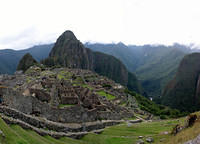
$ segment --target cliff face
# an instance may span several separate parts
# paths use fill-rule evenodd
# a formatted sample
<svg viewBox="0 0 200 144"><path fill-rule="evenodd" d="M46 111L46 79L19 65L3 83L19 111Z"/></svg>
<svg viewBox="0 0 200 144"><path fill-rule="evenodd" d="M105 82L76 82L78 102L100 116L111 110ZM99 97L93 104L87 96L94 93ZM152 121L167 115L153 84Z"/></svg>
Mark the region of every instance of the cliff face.
<svg viewBox="0 0 200 144"><path fill-rule="evenodd" d="M128 86L128 81L129 77L128 72L126 68L122 63L121 61L114 57L109 55L98 52L94 52L89 49L84 47L84 46L75 36L72 31L65 31L57 40L55 45L50 53L48 58L42 61L42 63L49 66L53 66L58 65L66 67L73 68L88 69L98 73L99 74L106 76L111 79L125 86ZM141 88L137 86L139 85L137 80L133 79L135 81L131 83L130 88L135 91L141 93ZM133 83L134 85L131 84Z"/></svg>
<svg viewBox="0 0 200 144"><path fill-rule="evenodd" d="M184 57L179 66L178 71L175 77L166 87L162 96L162 102L163 104L171 106L171 107L186 111L192 111L199 110L200 108L200 89L199 85L200 63L200 53L194 53L188 55Z"/></svg>
<svg viewBox="0 0 200 144"><path fill-rule="evenodd" d="M199 74L197 83L196 88L196 97L197 99L199 95L200 97L200 74Z"/></svg>

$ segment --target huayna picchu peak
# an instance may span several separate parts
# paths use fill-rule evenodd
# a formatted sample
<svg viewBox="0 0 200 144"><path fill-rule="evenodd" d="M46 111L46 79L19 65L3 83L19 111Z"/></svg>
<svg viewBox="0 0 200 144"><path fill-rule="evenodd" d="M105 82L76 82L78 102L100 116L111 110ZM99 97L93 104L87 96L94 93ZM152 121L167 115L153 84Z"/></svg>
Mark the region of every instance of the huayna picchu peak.
<svg viewBox="0 0 200 144"><path fill-rule="evenodd" d="M75 36L72 31L65 31L57 40L55 44L50 53L48 58L42 61L43 64L49 66L56 66L56 65L70 68L74 68L87 69L95 72L101 75L107 76L109 78L123 85L128 87L130 89L135 91L139 93L142 93L142 88L139 82L134 74L129 72L128 71L125 66L121 61L114 57L100 52L94 52L91 50L85 47L84 46Z"/></svg>

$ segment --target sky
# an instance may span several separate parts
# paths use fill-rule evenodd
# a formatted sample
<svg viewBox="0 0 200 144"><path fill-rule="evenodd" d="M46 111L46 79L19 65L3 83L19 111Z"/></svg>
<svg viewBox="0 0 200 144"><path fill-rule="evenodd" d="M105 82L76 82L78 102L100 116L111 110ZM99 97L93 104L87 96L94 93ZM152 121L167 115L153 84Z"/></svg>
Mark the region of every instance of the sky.
<svg viewBox="0 0 200 144"><path fill-rule="evenodd" d="M51 43L56 41L57 38L66 30L72 30L78 39L83 42L88 42L115 43L122 42L126 44L133 44L137 45L150 44L161 44L170 45L176 42L182 44L190 45L188 44L200 45L200 0L0 0L0 49L4 49L8 48L13 49L24 49L34 45Z"/></svg>

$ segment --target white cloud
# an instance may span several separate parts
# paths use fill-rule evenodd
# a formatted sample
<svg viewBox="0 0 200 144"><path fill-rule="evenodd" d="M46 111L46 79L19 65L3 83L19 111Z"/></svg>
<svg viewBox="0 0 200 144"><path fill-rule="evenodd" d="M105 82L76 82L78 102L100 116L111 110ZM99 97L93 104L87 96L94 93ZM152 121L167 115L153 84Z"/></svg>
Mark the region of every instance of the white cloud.
<svg viewBox="0 0 200 144"><path fill-rule="evenodd" d="M66 30L71 29L79 39L84 42L86 41L109 42L117 42L121 41L127 44L153 44L155 43L170 44L177 42L185 44L193 43L200 44L200 11L199 7L200 2L197 0L19 0L15 1L11 0L0 0L0 49L8 48L19 49L28 47L35 44L54 42L59 35Z"/></svg>

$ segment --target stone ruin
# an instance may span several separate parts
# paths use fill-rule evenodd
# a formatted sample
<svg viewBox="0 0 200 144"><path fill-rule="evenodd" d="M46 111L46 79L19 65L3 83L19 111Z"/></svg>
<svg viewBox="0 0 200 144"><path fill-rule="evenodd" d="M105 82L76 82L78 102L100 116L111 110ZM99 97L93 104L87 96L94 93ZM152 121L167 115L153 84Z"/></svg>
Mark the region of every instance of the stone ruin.
<svg viewBox="0 0 200 144"><path fill-rule="evenodd" d="M133 117L133 110L127 107L120 106L120 103L124 103L128 100L128 96L122 91L123 87L104 77L98 76L98 75L87 70L71 69L64 68L50 70L46 69L42 71L38 68L32 67L24 74L18 73L12 76L5 75L0 77L0 112L4 120L8 123L13 123L21 125L22 127L29 128L41 134L48 134L50 135L48 130L44 130L45 128L56 130L54 137L68 136L77 138L81 135L87 134L88 132L97 130L113 124L117 124L124 118ZM110 100L98 94L98 90L104 91L107 93L115 95L115 100ZM79 125L79 130L69 130L74 125ZM52 128L52 124L56 127L63 125L63 131L60 131L59 128ZM109 85L108 89L104 87L105 84ZM42 127L42 131L37 129ZM117 85L119 89L115 89ZM37 71L33 72L35 68Z"/></svg>

